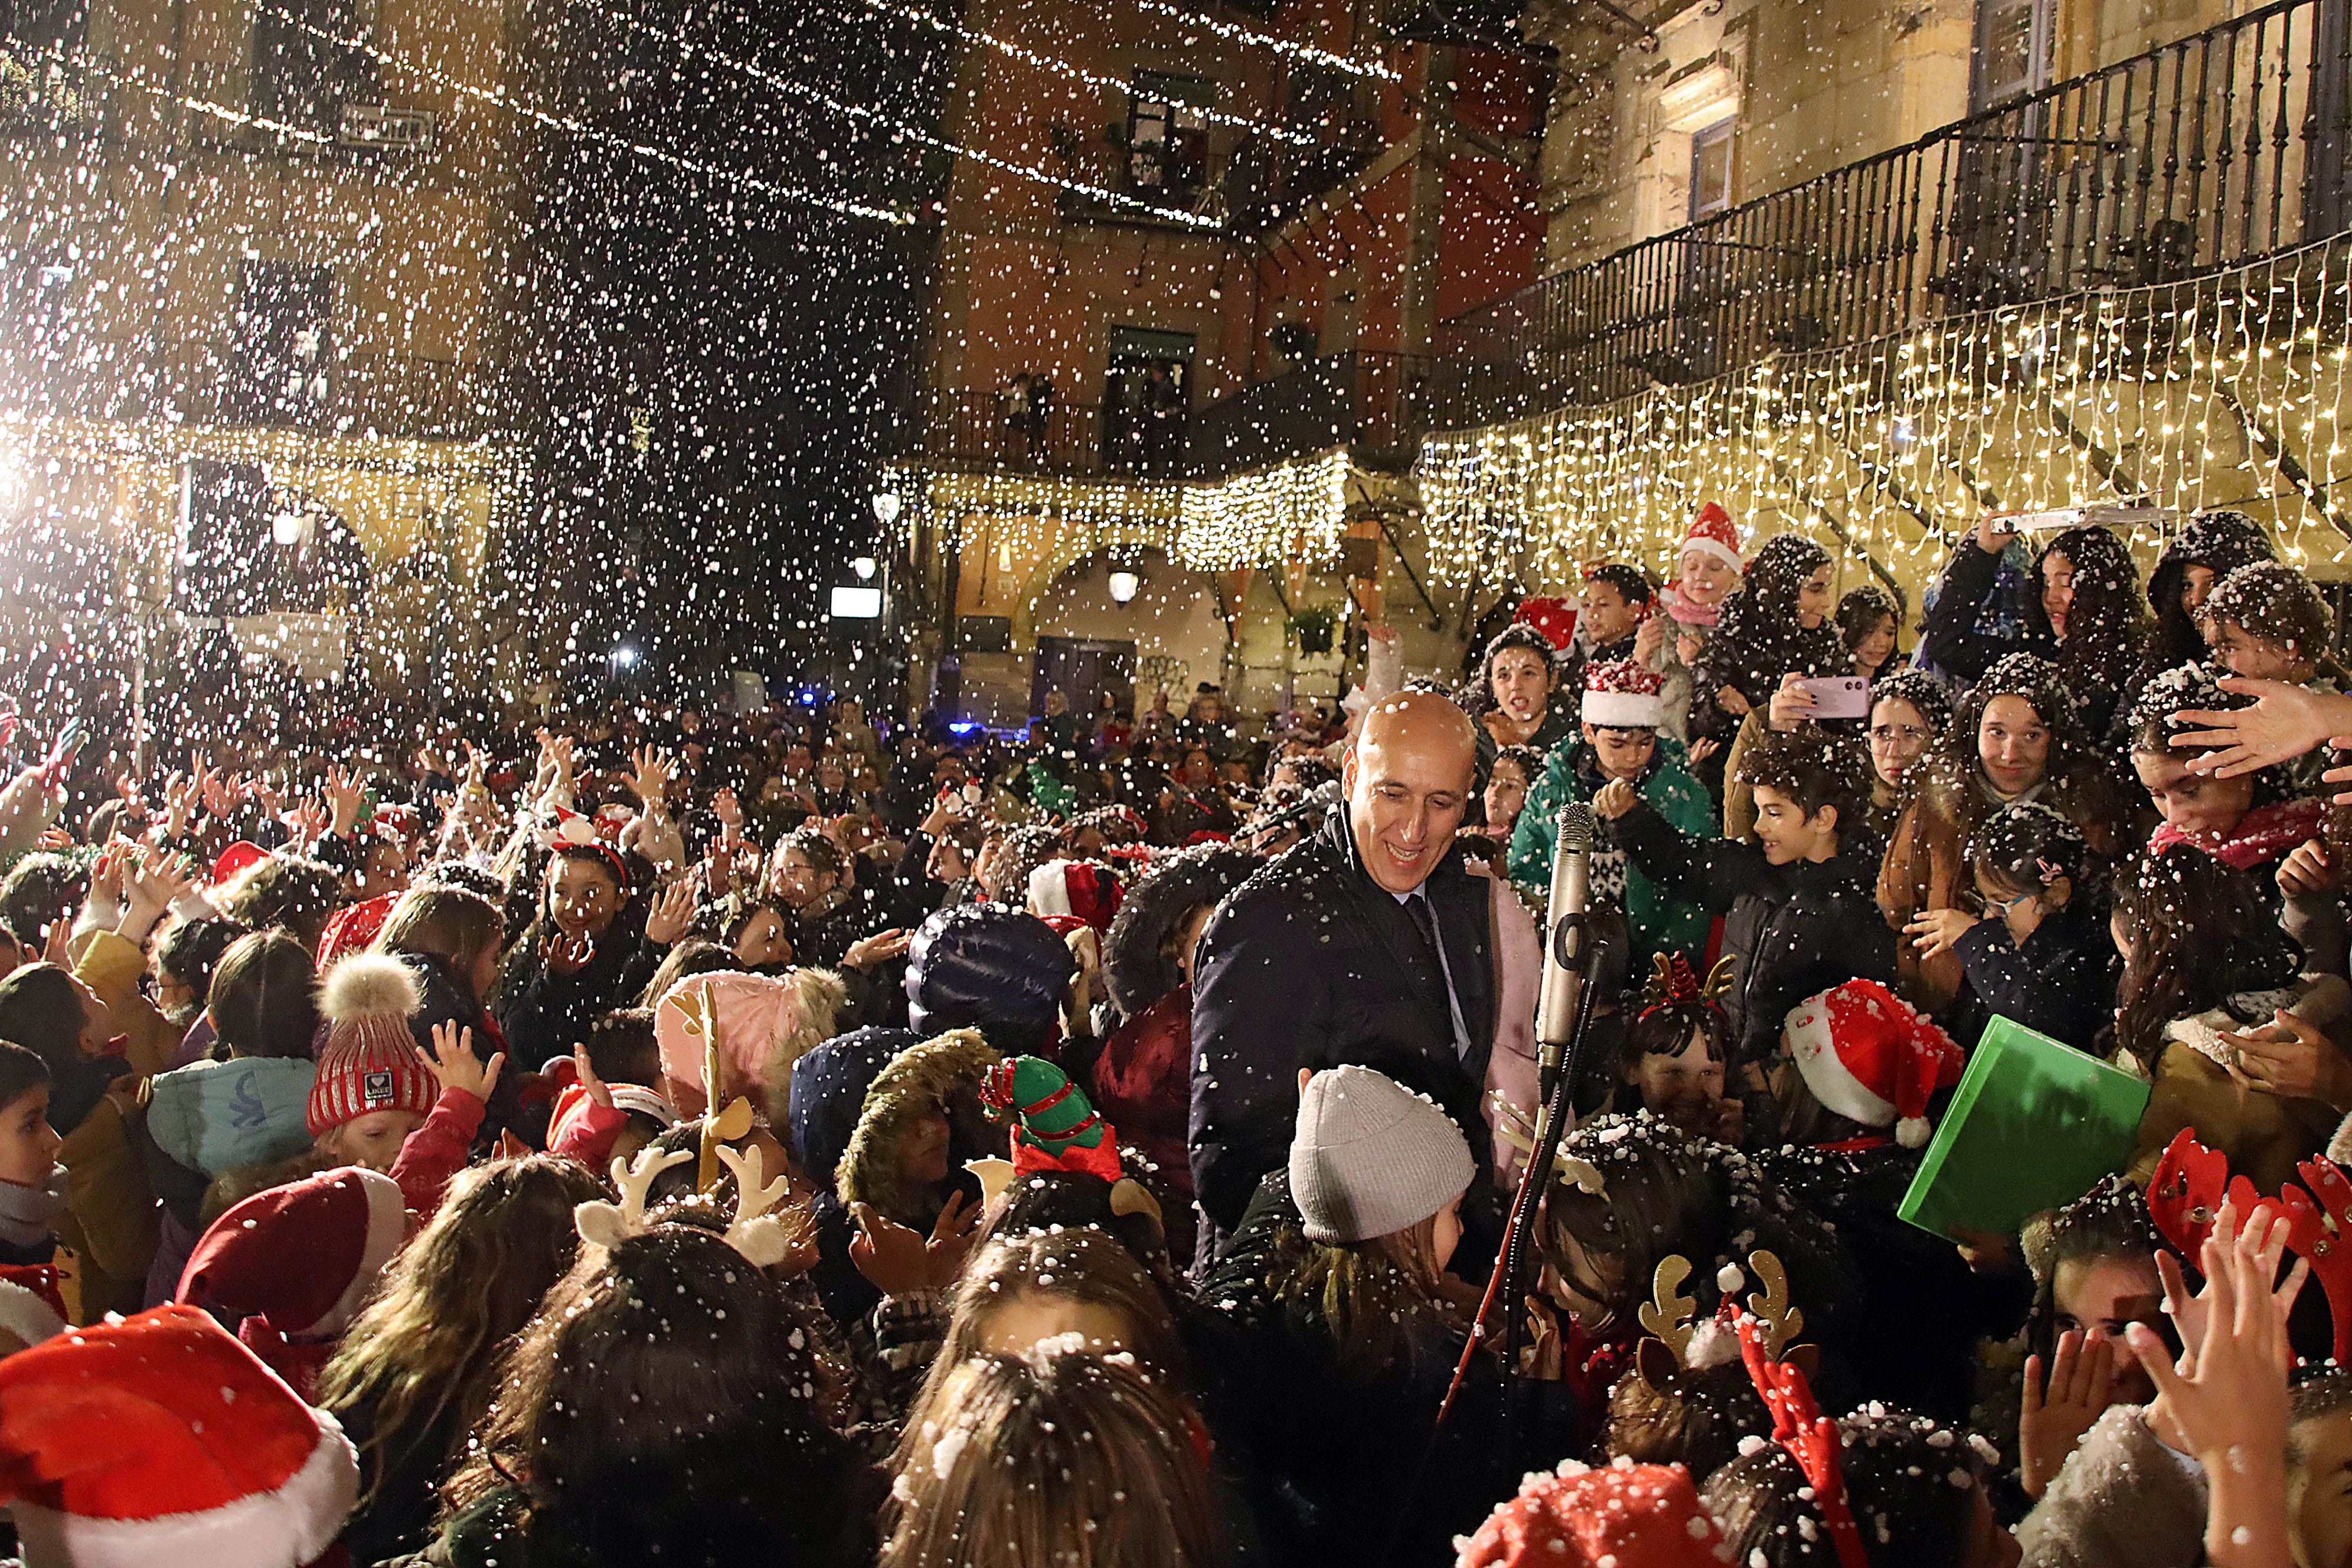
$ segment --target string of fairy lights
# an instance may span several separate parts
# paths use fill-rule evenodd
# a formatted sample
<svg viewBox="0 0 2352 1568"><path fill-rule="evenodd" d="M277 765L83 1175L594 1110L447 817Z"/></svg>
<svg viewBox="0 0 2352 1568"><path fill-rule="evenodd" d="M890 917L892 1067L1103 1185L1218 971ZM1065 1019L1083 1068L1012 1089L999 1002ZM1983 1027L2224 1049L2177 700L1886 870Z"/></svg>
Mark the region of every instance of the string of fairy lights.
<svg viewBox="0 0 2352 1568"><path fill-rule="evenodd" d="M569 116L556 114L521 101L499 89L481 87L381 47L362 34L341 35L279 7L264 3L256 8L318 40L365 54L380 63L460 95L625 154L797 205L892 225L913 223L913 214L831 196L794 184L729 168L607 132Z"/></svg>
<svg viewBox="0 0 2352 1568"><path fill-rule="evenodd" d="M1395 83L1402 79L1400 73L1383 64L1355 59L1297 41L1258 32L1161 0L1135 0L1139 9L1175 18L1227 40L1271 50L1277 54L1371 79Z"/></svg>
<svg viewBox="0 0 2352 1568"><path fill-rule="evenodd" d="M2332 489L2346 452L2338 423L2348 356L2342 328L2352 302L2352 237L2340 236L2217 279L2066 298L1962 316L1843 350L1784 356L1715 380L1425 438L1415 467L1432 580L1456 589L1477 580L1564 587L1592 559L1633 559L1668 574L1693 510L1710 499L1724 503L1753 538L1793 527L1843 554L1865 553L1906 584L1927 581L1952 540L1989 510L2035 511L2102 501L2136 500L2181 514L2222 503L2275 514L2287 559L2302 565L2315 548L2333 557L2352 524ZM2282 446L2318 477L2296 482L2272 455Z"/></svg>
<svg viewBox="0 0 2352 1568"><path fill-rule="evenodd" d="M568 0L572 5L678 50L681 60L706 59L801 101L812 103L849 119L888 128L893 135L1009 175L1084 196L1105 205L1186 226L1211 229L1221 226L1221 219L1163 205L1104 185L1055 174L980 149L959 144L868 105L843 100L814 88L691 40L683 32L667 33L593 0Z"/></svg>
<svg viewBox="0 0 2352 1568"><path fill-rule="evenodd" d="M1016 61L1098 89L1126 94L1132 89L1132 82L1106 75L978 28L961 26L923 8L889 0L860 0L869 10L903 20L940 34L984 47ZM1316 138L1283 125L1202 105L1188 105L1189 109L1208 121L1298 146L1312 146Z"/></svg>

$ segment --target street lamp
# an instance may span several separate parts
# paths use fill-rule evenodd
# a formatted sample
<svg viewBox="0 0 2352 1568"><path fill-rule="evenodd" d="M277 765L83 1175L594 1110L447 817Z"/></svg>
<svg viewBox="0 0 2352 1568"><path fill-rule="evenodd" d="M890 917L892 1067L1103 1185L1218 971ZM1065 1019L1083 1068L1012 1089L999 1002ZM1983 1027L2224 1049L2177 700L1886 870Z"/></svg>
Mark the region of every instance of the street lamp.
<svg viewBox="0 0 2352 1568"><path fill-rule="evenodd" d="M1138 595L1141 584L1141 577L1137 572L1127 569L1114 569L1108 574L1108 592L1114 603L1124 605L1129 603Z"/></svg>
<svg viewBox="0 0 2352 1568"><path fill-rule="evenodd" d="M611 659L616 668L625 670L634 667L637 662L640 656L637 648L628 643L621 643L612 650Z"/></svg>
<svg viewBox="0 0 2352 1568"><path fill-rule="evenodd" d="M902 510L902 499L895 489L885 489L875 493L871 499L872 509L878 523L886 530L896 521Z"/></svg>
<svg viewBox="0 0 2352 1568"><path fill-rule="evenodd" d="M851 564L854 573L861 582L869 581L874 577L877 570L877 563L872 556L860 556L854 559Z"/></svg>
<svg viewBox="0 0 2352 1568"><path fill-rule="evenodd" d="M300 513L290 510L277 512L271 519L271 535L274 543L283 547L291 547L300 543L304 531L304 520Z"/></svg>

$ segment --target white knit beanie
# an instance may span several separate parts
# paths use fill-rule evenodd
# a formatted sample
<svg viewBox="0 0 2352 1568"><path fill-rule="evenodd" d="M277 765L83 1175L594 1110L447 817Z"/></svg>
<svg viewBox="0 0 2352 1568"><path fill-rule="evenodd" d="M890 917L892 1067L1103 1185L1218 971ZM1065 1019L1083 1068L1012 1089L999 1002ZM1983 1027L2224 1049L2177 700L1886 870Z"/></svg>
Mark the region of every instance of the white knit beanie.
<svg viewBox="0 0 2352 1568"><path fill-rule="evenodd" d="M1352 1064L1315 1074L1302 1095L1287 1163L1292 1193L1308 1238L1319 1244L1354 1243L1406 1229L1441 1211L1468 1187L1476 1171L1467 1142L1446 1112L1377 1071Z"/></svg>

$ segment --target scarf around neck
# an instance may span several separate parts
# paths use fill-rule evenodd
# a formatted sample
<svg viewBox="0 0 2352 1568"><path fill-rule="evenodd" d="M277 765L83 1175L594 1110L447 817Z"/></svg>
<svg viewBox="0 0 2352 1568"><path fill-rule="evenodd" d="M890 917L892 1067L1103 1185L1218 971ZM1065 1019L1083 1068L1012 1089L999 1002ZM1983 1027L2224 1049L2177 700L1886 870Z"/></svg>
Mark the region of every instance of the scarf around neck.
<svg viewBox="0 0 2352 1568"><path fill-rule="evenodd" d="M30 1247L53 1238L54 1222L67 1205L68 1173L63 1165L52 1164L47 1183L38 1188L0 1180L0 1240L15 1247Z"/></svg>

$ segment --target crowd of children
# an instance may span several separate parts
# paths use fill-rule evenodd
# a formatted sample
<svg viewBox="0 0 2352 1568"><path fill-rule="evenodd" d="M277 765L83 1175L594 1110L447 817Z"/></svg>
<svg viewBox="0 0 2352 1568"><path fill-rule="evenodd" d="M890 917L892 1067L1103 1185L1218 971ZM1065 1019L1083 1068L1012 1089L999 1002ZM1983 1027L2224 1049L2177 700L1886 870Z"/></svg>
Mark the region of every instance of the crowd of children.
<svg viewBox="0 0 2352 1568"><path fill-rule="evenodd" d="M583 710L524 740L487 726L284 733L253 714L160 769L53 713L18 715L0 827L0 1492L31 1567L608 1568L758 1563L967 1568L1475 1564L2352 1568L2352 997L2346 907L2352 714L2326 598L2239 513L2188 519L2142 580L2130 537L2092 526L2031 542L1988 518L1914 612L1796 534L1753 542L1714 505L1696 517L1668 583L1604 562L1573 599L1528 598L1450 685L1408 676L1384 627L1347 703L1240 721L1217 691L1077 715L1060 693L1023 738L824 709ZM1462 982L1431 927L1472 1094L1390 1062L1279 1063L1286 1149L1205 1127L1194 996L1223 909L1276 900L1366 811L1348 754L1369 710L1431 700L1476 740L1471 787L1444 792L1441 852L1494 972ZM1541 1142L1534 1024L1553 869L1576 806L1591 807L1591 1019L1568 1065L1570 1121L1517 1215L1520 1300L1498 1300L1503 1215ZM1252 1037L1277 1055L1298 973L1262 976ZM1964 1203L1969 1142L2011 1136ZM2055 1106L2074 1082L2110 1113L2068 1123Z"/></svg>

